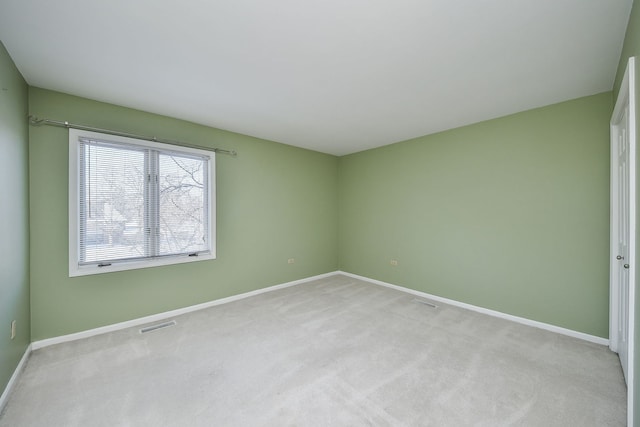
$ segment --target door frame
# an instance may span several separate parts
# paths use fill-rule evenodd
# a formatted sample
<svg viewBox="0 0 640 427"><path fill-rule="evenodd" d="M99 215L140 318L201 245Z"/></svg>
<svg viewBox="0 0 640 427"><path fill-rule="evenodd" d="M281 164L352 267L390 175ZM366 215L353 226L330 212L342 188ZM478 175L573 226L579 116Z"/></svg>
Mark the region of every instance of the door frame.
<svg viewBox="0 0 640 427"><path fill-rule="evenodd" d="M635 330L635 293L636 275L635 271L636 251L636 122L635 57L631 57L628 62L610 123L611 166L610 221L610 315L609 346L612 351L618 352L618 330L619 308L618 304L619 290L618 275L614 273L619 266L619 262L616 258L618 250L618 240L617 231L619 214L618 210L618 136L620 129L620 119L624 108L628 106L629 180L629 295L628 342L627 387L627 425L633 425L634 388L635 372L634 374L635 346L634 338Z"/></svg>

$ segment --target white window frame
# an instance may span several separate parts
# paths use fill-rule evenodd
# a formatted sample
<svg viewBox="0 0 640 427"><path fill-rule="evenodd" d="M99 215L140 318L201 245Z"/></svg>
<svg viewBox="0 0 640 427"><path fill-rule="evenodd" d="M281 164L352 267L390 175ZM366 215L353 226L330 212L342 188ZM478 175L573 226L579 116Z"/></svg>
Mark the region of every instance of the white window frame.
<svg viewBox="0 0 640 427"><path fill-rule="evenodd" d="M185 263L216 259L216 233L215 162L215 152L211 151L138 139L70 128L69 135L69 277L89 275ZM181 153L198 155L208 158L208 196L209 200L208 213L208 228L210 247L210 251L201 253L196 256L181 255L113 262L107 266L99 267L98 264L93 265L79 265L80 251L80 139L88 139L129 144L165 151L175 151Z"/></svg>

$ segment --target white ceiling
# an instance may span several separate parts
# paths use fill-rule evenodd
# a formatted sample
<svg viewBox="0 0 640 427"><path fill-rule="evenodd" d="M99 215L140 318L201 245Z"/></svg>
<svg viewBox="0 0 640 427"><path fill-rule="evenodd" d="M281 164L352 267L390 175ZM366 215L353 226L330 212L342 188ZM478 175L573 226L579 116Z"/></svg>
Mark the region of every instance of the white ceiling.
<svg viewBox="0 0 640 427"><path fill-rule="evenodd" d="M521 111L612 89L632 0L138 0L0 0L0 37L28 84L192 121L211 126L339 156Z"/></svg>

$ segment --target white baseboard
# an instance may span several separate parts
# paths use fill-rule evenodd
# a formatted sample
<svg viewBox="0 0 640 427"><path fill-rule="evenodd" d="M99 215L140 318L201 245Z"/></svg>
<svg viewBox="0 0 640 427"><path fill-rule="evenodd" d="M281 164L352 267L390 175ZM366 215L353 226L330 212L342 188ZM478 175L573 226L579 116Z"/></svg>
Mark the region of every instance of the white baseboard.
<svg viewBox="0 0 640 427"><path fill-rule="evenodd" d="M57 344L90 337L127 328L168 319L172 317L239 300L261 294L340 274L368 282L443 303L522 324L569 336L602 345L609 345L608 339L595 336L549 324L496 311L415 290L343 271L332 272L306 278L248 292L195 305L101 327L75 333L37 341L31 343L30 350L35 350Z"/></svg>
<svg viewBox="0 0 640 427"><path fill-rule="evenodd" d="M27 347L22 357L9 381L6 386L0 398L0 413L2 412L17 381L23 370L32 350L32 346L30 343Z"/></svg>
<svg viewBox="0 0 640 427"><path fill-rule="evenodd" d="M297 285L339 274L339 272L335 271L277 285L219 299L203 303L148 316L79 332L61 336L36 341L31 344L32 351L53 345L81 339L128 328L167 319L176 316L231 302L261 294Z"/></svg>
<svg viewBox="0 0 640 427"><path fill-rule="evenodd" d="M80 332L32 342L28 347L0 397L0 413L4 407L32 351L57 344L81 339L127 328L167 319L176 316L239 300L261 294L306 283L312 281L338 275L346 276L418 296L424 298L522 324L561 334L602 345L608 345L609 340L607 339L541 322L520 317L484 308L415 290L343 271L335 271L253 291L161 313Z"/></svg>
<svg viewBox="0 0 640 427"><path fill-rule="evenodd" d="M504 313L497 311L480 307L450 299L407 288L358 275L346 272L340 271L337 273L350 277L369 282L378 285L390 288L432 300L499 318L561 334L598 344L608 346L609 340L604 338L576 331L545 323Z"/></svg>
<svg viewBox="0 0 640 427"><path fill-rule="evenodd" d="M239 300L253 296L337 275L342 275L418 296L424 298L522 324L569 336L602 345L608 345L608 339L603 338L544 323L464 303L396 285L342 271L332 272L269 287L200 304L140 318L81 332L34 342L27 347L24 354L0 397L0 414L4 408L14 387L26 364L32 351L38 349L56 344L80 339L147 323L166 319L175 316Z"/></svg>

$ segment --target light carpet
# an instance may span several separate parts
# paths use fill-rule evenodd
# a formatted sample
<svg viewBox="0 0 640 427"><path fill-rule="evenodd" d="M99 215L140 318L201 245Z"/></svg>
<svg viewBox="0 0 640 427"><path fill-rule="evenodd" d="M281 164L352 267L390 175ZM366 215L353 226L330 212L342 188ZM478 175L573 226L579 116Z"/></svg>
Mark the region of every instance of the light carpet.
<svg viewBox="0 0 640 427"><path fill-rule="evenodd" d="M36 350L31 356L0 419L0 427L53 426L495 426L624 426L626 418L626 389L617 356L606 347L439 303L437 309L417 302L415 296L344 276L334 276L176 317L177 325L144 334L133 328Z"/></svg>

